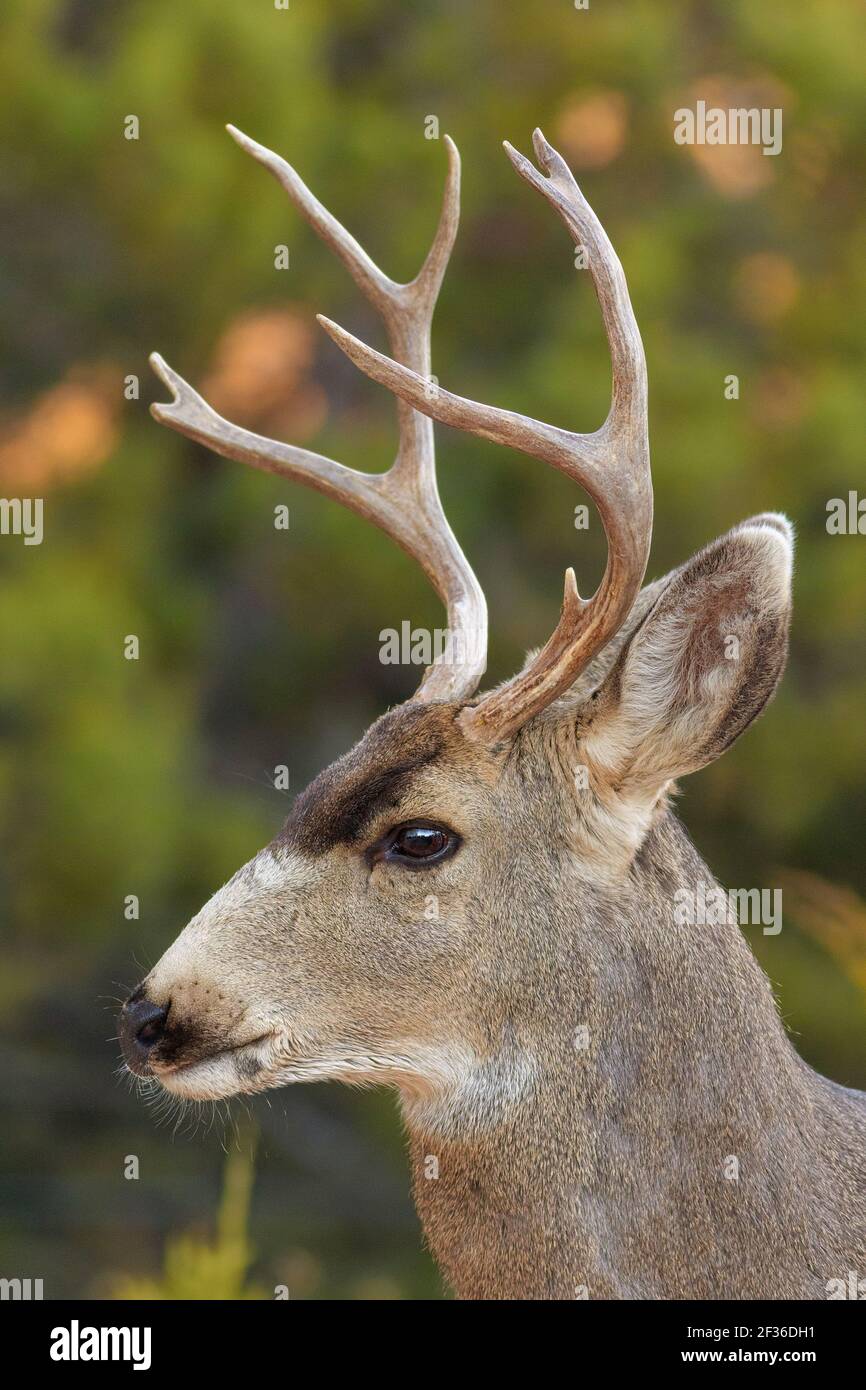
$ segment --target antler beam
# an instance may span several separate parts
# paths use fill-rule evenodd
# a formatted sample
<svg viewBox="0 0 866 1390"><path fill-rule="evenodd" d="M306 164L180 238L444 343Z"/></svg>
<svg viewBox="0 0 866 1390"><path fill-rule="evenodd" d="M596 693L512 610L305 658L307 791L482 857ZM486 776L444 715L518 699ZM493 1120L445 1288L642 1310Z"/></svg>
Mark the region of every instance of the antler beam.
<svg viewBox="0 0 866 1390"><path fill-rule="evenodd" d="M451 641L442 656L428 669L414 698L424 702L467 699L474 692L486 666L487 612L483 593L445 517L437 489L432 421L406 401L398 400L399 446L393 466L384 474L364 474L306 449L265 438L222 419L157 353L150 357L152 368L173 394L172 402L151 405L154 418L221 455L303 483L342 503L381 528L421 565L445 605ZM229 125L228 130L239 145L270 171L324 242L338 255L365 296L383 317L393 358L422 380L430 373L430 330L437 297L455 239L459 218L460 161L456 147L447 135L448 170L440 219L430 250L418 276L408 284L395 283L381 271L352 236L315 197L286 161Z"/></svg>
<svg viewBox="0 0 866 1390"><path fill-rule="evenodd" d="M327 331L360 369L432 419L522 451L553 466L578 482L596 502L608 540L607 567L597 593L588 601L578 595L573 569L566 572L563 608L555 632L527 670L462 713L461 722L468 735L492 744L510 735L567 689L621 626L641 586L648 559L652 522L652 496L647 425L647 388L645 358L622 267L599 220L583 196L564 160L536 129L532 141L542 173L506 142L504 147L516 171L552 204L578 245L584 248L601 308L611 354L613 382L610 414L594 434L575 434L515 413L474 402L435 387L419 372L374 351L330 321L320 319Z"/></svg>

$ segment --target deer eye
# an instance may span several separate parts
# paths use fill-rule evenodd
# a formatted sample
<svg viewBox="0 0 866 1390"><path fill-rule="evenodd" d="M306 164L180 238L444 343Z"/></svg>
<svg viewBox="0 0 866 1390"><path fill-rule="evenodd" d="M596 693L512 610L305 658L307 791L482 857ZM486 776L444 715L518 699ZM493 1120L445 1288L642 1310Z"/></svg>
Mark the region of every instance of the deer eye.
<svg viewBox="0 0 866 1390"><path fill-rule="evenodd" d="M447 827L436 823L419 821L402 824L391 829L373 850L373 858L414 868L423 868L442 861L455 853L460 844L460 837Z"/></svg>

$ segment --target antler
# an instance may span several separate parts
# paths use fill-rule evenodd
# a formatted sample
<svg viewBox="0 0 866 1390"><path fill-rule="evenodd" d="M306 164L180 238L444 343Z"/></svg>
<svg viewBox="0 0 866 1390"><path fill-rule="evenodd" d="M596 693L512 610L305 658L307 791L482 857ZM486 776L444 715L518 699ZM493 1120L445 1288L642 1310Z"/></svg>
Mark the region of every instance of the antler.
<svg viewBox="0 0 866 1390"><path fill-rule="evenodd" d="M172 392L172 403L151 405L154 418L224 456L301 482L340 502L377 525L418 561L446 606L450 641L444 653L427 671L414 698L424 702L467 699L474 692L486 665L487 611L483 593L445 517L437 490L432 422L403 401L398 401L399 447L393 466L384 474L365 474L305 449L265 438L222 419L157 353L149 358L154 371ZM430 373L430 330L435 304L456 235L459 217L460 160L456 147L447 135L448 170L440 219L430 251L417 277L407 285L394 282L377 267L360 245L319 202L288 163L232 126L226 127L237 143L270 171L324 242L336 252L366 297L382 316L393 356L421 380Z"/></svg>
<svg viewBox="0 0 866 1390"><path fill-rule="evenodd" d="M435 387L415 370L408 370L369 348L327 319L319 318L328 333L362 371L435 420L522 451L549 464L576 480L589 494L599 510L608 541L608 559L602 582L591 600L579 597L573 569L566 570L563 606L555 632L527 670L464 711L460 720L467 734L490 744L508 736L568 688L621 626L641 586L648 560L652 523L652 495L647 427L647 391L645 358L622 267L596 215L586 201L564 160L536 129L532 141L543 174L505 141L505 149L516 171L552 204L578 245L585 248L602 313L612 360L612 402L606 422L593 434L575 434L515 413L474 402Z"/></svg>

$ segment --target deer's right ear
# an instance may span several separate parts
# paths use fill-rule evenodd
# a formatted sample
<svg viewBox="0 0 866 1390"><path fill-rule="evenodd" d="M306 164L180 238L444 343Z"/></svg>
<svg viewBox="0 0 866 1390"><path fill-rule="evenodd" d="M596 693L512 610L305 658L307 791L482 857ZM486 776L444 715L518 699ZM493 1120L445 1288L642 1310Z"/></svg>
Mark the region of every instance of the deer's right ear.
<svg viewBox="0 0 866 1390"><path fill-rule="evenodd" d="M751 723L773 695L786 662L791 602L793 529L784 516L766 514L750 519L704 549L662 583L659 597L627 642L588 709L580 744L593 777L622 793L653 796L670 780L694 771L716 759Z"/></svg>

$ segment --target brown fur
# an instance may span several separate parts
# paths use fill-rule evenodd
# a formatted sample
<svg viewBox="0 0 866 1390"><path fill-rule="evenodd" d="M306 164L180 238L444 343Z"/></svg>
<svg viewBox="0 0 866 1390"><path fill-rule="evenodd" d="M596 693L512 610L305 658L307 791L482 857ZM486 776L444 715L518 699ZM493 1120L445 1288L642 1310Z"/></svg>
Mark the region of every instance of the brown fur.
<svg viewBox="0 0 866 1390"><path fill-rule="evenodd" d="M670 779L702 766L728 746L763 708L782 674L789 621L790 534L777 518L755 518L640 595L627 625L574 688L496 749L470 740L456 721L465 703L410 704L390 712L301 796L279 837L207 904L145 981L148 999L170 1008L168 1032L152 1053L152 1072L177 1095L215 1096L325 1078L398 1087L408 1134L415 1200L431 1250L456 1294L466 1298L821 1298L831 1280L866 1271L866 1099L813 1073L790 1046L770 989L735 922L683 927L675 916L677 893L714 882L667 804ZM418 816L447 824L463 839L457 855L420 873L365 858L365 849L390 827ZM740 643L735 661L724 653L731 633ZM588 769L589 785L574 781L579 766Z"/></svg>

